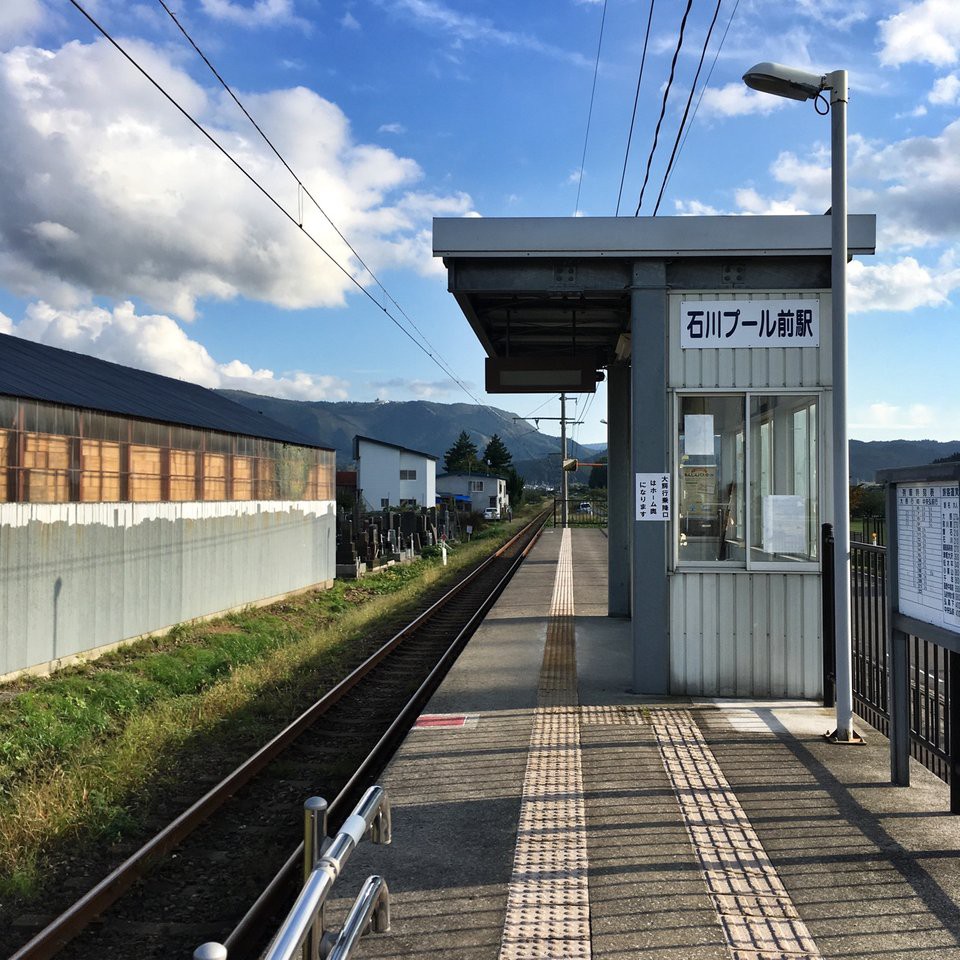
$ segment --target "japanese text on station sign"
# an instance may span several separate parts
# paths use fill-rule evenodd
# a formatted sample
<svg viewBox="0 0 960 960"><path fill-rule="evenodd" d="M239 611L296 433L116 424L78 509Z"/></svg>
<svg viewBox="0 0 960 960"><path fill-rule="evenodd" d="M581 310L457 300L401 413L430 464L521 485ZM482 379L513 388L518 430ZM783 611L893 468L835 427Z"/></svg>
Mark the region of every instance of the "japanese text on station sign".
<svg viewBox="0 0 960 960"><path fill-rule="evenodd" d="M636 521L669 521L671 512L670 479L669 473L636 473Z"/></svg>
<svg viewBox="0 0 960 960"><path fill-rule="evenodd" d="M723 301L683 300L680 305L680 323L681 345L682 349L777 347L818 347L820 342L819 301L815 299L767 300L727 300Z"/></svg>
<svg viewBox="0 0 960 960"><path fill-rule="evenodd" d="M897 485L898 606L901 612L916 619L960 632L960 485L954 483L914 483Z"/></svg>

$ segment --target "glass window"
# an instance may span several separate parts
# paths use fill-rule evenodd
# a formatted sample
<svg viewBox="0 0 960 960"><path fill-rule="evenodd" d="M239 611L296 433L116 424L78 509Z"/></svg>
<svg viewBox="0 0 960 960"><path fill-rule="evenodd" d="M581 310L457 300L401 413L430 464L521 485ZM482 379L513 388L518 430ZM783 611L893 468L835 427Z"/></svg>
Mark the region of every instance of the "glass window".
<svg viewBox="0 0 960 960"><path fill-rule="evenodd" d="M742 564L745 560L745 522L744 511L745 465L744 448L745 426L743 397L705 396L690 396L681 399L679 428L678 557L683 562L728 561Z"/></svg>
<svg viewBox="0 0 960 960"><path fill-rule="evenodd" d="M414 469L400 469L400 480L417 480L417 471Z"/></svg>
<svg viewBox="0 0 960 960"><path fill-rule="evenodd" d="M819 523L818 486L818 409L816 396L751 396L750 401L751 494L751 561L784 562L817 561Z"/></svg>

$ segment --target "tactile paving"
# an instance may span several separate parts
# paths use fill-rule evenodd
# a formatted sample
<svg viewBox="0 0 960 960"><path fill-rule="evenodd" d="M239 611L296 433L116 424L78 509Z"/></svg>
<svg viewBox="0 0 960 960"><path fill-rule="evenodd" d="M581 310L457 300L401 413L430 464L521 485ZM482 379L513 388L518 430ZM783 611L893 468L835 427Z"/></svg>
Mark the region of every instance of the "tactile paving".
<svg viewBox="0 0 960 960"><path fill-rule="evenodd" d="M586 823L580 751L580 718L577 704L572 563L570 529L564 529L562 537L538 692L538 699L525 774L516 848L499 960L587 960L591 957L587 868Z"/></svg>
<svg viewBox="0 0 960 960"><path fill-rule="evenodd" d="M733 960L820 960L821 955L747 817L689 711L656 708L651 715L663 763L679 802L680 808Z"/></svg>

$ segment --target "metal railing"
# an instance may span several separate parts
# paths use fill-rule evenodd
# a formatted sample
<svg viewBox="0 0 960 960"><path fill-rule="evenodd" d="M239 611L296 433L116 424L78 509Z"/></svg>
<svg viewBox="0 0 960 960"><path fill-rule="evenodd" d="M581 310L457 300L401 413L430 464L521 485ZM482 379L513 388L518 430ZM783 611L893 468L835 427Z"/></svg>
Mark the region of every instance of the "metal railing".
<svg viewBox="0 0 960 960"><path fill-rule="evenodd" d="M567 520L568 526L607 526L607 499L601 498L580 497L567 499ZM560 526L562 522L563 507L564 499L555 497L553 504L553 527Z"/></svg>
<svg viewBox="0 0 960 960"><path fill-rule="evenodd" d="M327 837L327 802L321 797L307 799L304 809L304 886L263 957L266 960L348 960L361 937L370 932L387 932L390 927L389 891L385 880L378 876L368 877L339 932L327 929L324 920L325 904L352 853L367 834L373 843L386 844L391 842L391 814L387 795L380 786L370 787L334 838ZM211 941L194 950L193 960L228 960L227 947Z"/></svg>
<svg viewBox="0 0 960 960"><path fill-rule="evenodd" d="M890 733L889 693L889 672L887 640L886 547L858 542L851 542L851 630L854 708L857 714L886 736ZM912 635L907 642L908 652L910 755L949 784L951 767L950 750L950 657L947 649ZM825 524L823 544L824 580L824 651L825 705L831 705L833 669L832 623L833 605L827 578L827 567L833 563L833 535Z"/></svg>

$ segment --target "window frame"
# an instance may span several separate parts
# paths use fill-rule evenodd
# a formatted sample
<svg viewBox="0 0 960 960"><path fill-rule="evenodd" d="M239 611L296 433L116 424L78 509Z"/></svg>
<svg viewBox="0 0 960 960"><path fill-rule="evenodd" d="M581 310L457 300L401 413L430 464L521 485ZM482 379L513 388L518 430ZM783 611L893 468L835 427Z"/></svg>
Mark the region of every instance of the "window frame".
<svg viewBox="0 0 960 960"><path fill-rule="evenodd" d="M817 560L773 561L752 559L753 519L751 505L752 482L752 463L750 402L753 397L813 397L817 405L816 444L817 448L816 485L818 526L822 526L825 501L825 457L824 434L826 420L823 410L826 392L818 387L778 387L772 386L738 390L718 388L683 388L672 391L672 430L671 453L672 459L671 482L673 486L670 526L671 548L671 570L676 572L783 573L818 574L822 572L822 551L818 548ZM679 528L680 432L681 400L686 397L736 398L742 400L744 432L744 486L745 490L744 533L744 560L683 560L679 554Z"/></svg>

